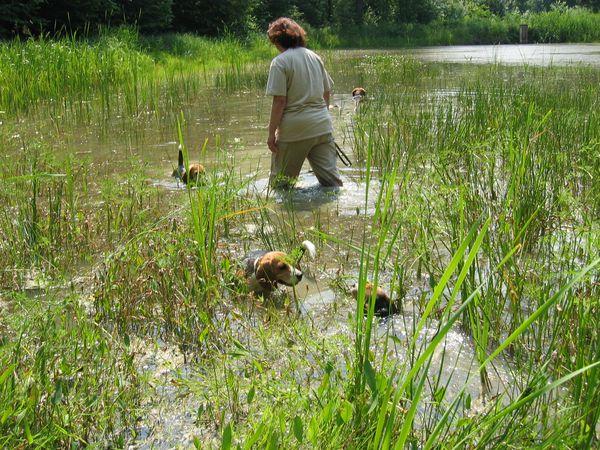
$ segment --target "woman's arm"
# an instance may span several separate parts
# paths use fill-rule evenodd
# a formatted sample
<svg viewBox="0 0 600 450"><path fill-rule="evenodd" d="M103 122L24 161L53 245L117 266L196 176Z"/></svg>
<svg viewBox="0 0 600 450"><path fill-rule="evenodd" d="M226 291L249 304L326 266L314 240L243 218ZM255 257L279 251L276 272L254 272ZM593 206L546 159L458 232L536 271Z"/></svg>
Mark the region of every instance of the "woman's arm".
<svg viewBox="0 0 600 450"><path fill-rule="evenodd" d="M329 107L330 103L330 95L331 95L330 91L325 91L323 95L323 98L326 104L327 108Z"/></svg>
<svg viewBox="0 0 600 450"><path fill-rule="evenodd" d="M270 119L269 126L269 134L267 144L272 153L276 153L278 149L276 143L276 131L280 124L283 115L284 109L287 103L287 96L273 96L273 100Z"/></svg>

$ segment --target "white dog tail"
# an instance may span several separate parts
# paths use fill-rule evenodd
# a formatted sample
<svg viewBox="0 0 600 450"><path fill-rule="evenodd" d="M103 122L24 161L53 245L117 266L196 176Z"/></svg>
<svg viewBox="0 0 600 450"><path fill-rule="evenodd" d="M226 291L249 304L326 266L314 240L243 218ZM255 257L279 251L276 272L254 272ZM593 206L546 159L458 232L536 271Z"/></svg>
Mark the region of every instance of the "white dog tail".
<svg viewBox="0 0 600 450"><path fill-rule="evenodd" d="M301 243L302 252L305 253L306 251L312 260L316 257L316 248L314 244L310 241L306 240Z"/></svg>

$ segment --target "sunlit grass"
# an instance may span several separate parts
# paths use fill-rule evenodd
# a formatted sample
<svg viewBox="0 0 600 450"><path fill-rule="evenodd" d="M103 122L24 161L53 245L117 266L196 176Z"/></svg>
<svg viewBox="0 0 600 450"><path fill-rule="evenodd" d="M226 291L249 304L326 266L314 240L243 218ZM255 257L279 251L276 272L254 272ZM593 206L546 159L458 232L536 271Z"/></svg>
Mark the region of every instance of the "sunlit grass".
<svg viewBox="0 0 600 450"><path fill-rule="evenodd" d="M134 422L140 392L136 372L130 352L120 336L111 333L92 320L77 296L68 294L56 296L49 292L41 297L29 297L15 292L4 299L10 303L9 309L2 311L3 318L0 325L0 410L2 417L0 424L0 446L5 448L28 447L62 447L81 448L89 445L106 446L122 446Z"/></svg>
<svg viewBox="0 0 600 450"><path fill-rule="evenodd" d="M50 137L42 134L15 147L22 124L13 120L0 131L0 140L11 152L0 161L0 198L5 206L0 217L0 313L10 319L0 324L0 446L125 445L136 440L137 427L128 419L151 394L129 345L133 339L175 347L184 352L188 370L167 380L181 394L197 399L200 406L192 412L198 445L287 448L463 448L467 446L592 447L597 444L599 381L598 259L600 198L597 186L600 142L599 73L594 68L474 67L424 63L393 55L349 57L332 52L323 54L341 93L357 84L365 84L370 96L339 134L350 136L357 179L369 194L356 216L341 217L333 196L330 211L297 212L292 197L254 196L247 187L256 179L238 173L235 159L217 140L188 151L184 137L186 105L175 98L193 100L210 72L194 61L213 49L229 62L217 69L210 81L226 100L227 92L263 90L265 66L252 64L252 59L269 57L262 43L248 61L236 61L239 55L226 41L206 47L194 37L173 36L142 54L139 69L164 70L171 95L173 131L188 160L211 158L203 183L170 191L147 182L146 167L134 164L114 175L98 177L93 165L72 155L58 154ZM297 315L292 288L270 303L250 296L236 262L250 248L291 250L305 237L317 243L319 259L301 262L322 288L335 293L327 321L310 311ZM130 112L156 98L160 89L128 78L135 70L120 72L114 58L105 72L93 69L98 53L91 49L90 72L107 75L97 88L84 79L49 88L45 84L13 100L21 117L42 117L52 109L52 91L88 107L93 121L130 102L110 91L133 83ZM405 333L394 334L391 321L378 322L372 308L364 315L366 281L385 286L404 310L393 323ZM441 373L455 354L445 344L450 333L459 333L474 369L461 386L444 379ZM122 39L106 53L113 56L140 52L141 41L128 46ZM500 368L510 374L509 386L493 392L490 380ZM63 46L59 53L83 43L30 42L18 45ZM355 304L344 287L348 281L358 281L359 301ZM54 127L72 127L68 116L51 116ZM123 120L122 127L135 134L135 121ZM191 61L189 67L176 67L180 57Z"/></svg>
<svg viewBox="0 0 600 450"><path fill-rule="evenodd" d="M179 104L179 98L188 99L214 84L215 74L226 80L238 77L245 64L268 61L275 51L265 38L254 37L245 44L233 38L211 39L182 34L165 35L152 38L142 38L133 29L121 28L114 30L108 30L96 38L87 40L72 38L51 39L43 37L21 41L17 39L0 43L0 109L9 117L16 116L42 105L47 106L54 116L73 115L83 118L92 113L105 118L121 114L133 116L162 105Z"/></svg>

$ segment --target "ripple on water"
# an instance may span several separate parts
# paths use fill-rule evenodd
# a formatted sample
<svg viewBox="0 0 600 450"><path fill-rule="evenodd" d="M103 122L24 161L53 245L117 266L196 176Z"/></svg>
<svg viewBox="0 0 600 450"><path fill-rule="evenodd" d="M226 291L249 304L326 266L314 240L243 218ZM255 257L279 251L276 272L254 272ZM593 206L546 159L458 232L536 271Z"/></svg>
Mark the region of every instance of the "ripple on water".
<svg viewBox="0 0 600 450"><path fill-rule="evenodd" d="M473 399L483 399L474 341L455 324L449 331L434 351L429 371L430 377L439 377L439 386L447 386L446 390L447 398L452 400L464 390ZM413 286L415 292L411 295L407 295L402 313L396 314L387 318L377 319L377 334L379 339L373 342L375 354L378 348L382 349L384 341L388 341L389 358L394 359L401 365L410 360L409 353L409 346L421 315L420 311L412 299L419 297L421 292L430 290L425 286L417 285ZM316 293L314 289L300 301L302 312L310 315L327 324L324 331L328 335L343 332L349 332L345 318L356 309L354 300L335 293L330 288ZM497 395L504 395L504 402L518 394L514 378L514 370L504 358L498 356L488 368L489 388L486 398L489 399ZM416 348L422 353L439 331L441 322L431 318L420 331L416 338Z"/></svg>
<svg viewBox="0 0 600 450"><path fill-rule="evenodd" d="M340 169L341 175L344 185L340 187L322 187L313 172L302 172L294 189L288 191L268 191L268 178L257 179L247 190L251 195L264 196L267 192L271 192L277 204L292 204L296 211L309 211L322 208L330 210L334 207L342 216L363 215L373 215L375 211L375 204L380 184L377 180L371 180L368 190L364 179L359 179L355 170L351 169Z"/></svg>
<svg viewBox="0 0 600 450"><path fill-rule="evenodd" d="M160 187L167 190L172 191L176 191L185 189L185 184L173 177L169 179L161 179L151 180L151 184L154 186Z"/></svg>
<svg viewBox="0 0 600 450"><path fill-rule="evenodd" d="M432 376L439 377L440 386L447 386L447 393L451 400L465 388L465 392L475 399L481 396L482 392L474 344L471 339L455 325L447 334L434 351L429 372ZM396 315L382 322L378 330L380 335L389 335L395 337L392 353L399 362L408 361L409 344L413 337L420 315L417 311L410 311L406 308L404 313ZM490 387L487 397L505 394L509 397L515 394L514 389L512 371L507 361L499 357L488 368ZM440 325L437 321L432 320L421 329L416 339L416 347L424 350L439 331Z"/></svg>

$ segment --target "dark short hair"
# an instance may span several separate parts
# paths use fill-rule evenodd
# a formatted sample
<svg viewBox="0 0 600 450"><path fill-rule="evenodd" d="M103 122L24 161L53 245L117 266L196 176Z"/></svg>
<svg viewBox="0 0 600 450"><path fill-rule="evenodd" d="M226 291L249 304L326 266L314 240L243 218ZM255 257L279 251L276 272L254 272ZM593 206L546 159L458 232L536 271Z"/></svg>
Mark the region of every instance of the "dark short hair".
<svg viewBox="0 0 600 450"><path fill-rule="evenodd" d="M281 17L270 23L267 33L269 40L274 44L278 44L285 49L299 47L306 47L306 32L300 25L290 18L285 17Z"/></svg>

